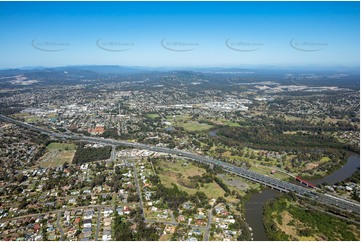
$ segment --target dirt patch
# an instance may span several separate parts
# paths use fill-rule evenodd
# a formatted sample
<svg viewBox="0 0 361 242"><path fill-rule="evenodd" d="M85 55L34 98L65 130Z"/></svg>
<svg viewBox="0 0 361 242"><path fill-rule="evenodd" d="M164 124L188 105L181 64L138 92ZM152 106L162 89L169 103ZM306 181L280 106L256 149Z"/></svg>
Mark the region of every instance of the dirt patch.
<svg viewBox="0 0 361 242"><path fill-rule="evenodd" d="M170 241L172 237L172 234L164 234L166 235L162 235L159 239L159 241Z"/></svg>
<svg viewBox="0 0 361 242"><path fill-rule="evenodd" d="M172 183L188 188L193 189L195 189L199 186L197 186L197 182L190 181L189 179L183 177L181 173L179 173L168 171L163 172L164 177L165 176L169 178L167 180L171 183ZM166 182L165 184L167 184Z"/></svg>
<svg viewBox="0 0 361 242"><path fill-rule="evenodd" d="M307 165L306 163L305 170L311 170L318 167L320 165L317 163L308 163Z"/></svg>
<svg viewBox="0 0 361 242"><path fill-rule="evenodd" d="M176 178L180 176L180 173L173 172L169 171L163 172L164 175L171 177Z"/></svg>
<svg viewBox="0 0 361 242"><path fill-rule="evenodd" d="M282 224L277 223L279 222L275 218L275 224L276 222L278 228L286 234L291 236L293 240L306 241L311 241L320 239L312 236L307 237L298 235L297 231L301 229L305 229L306 227L304 224L299 221L294 219L290 213L284 210L281 214L282 220Z"/></svg>
<svg viewBox="0 0 361 242"><path fill-rule="evenodd" d="M292 220L293 222L293 219L291 215L288 212L284 211L283 211L281 215L282 219L282 225L278 223L277 219L275 219L275 223L276 223L278 228L282 231L288 235L289 235L293 238L297 238L297 231L295 227L296 226L293 226L289 225Z"/></svg>
<svg viewBox="0 0 361 242"><path fill-rule="evenodd" d="M192 189L196 189L198 187L198 183L193 181L191 181L187 179L185 179L181 177L177 177L177 183L182 186Z"/></svg>
<svg viewBox="0 0 361 242"><path fill-rule="evenodd" d="M231 152L229 151L227 151L223 153L222 156L226 157L230 157L231 156Z"/></svg>

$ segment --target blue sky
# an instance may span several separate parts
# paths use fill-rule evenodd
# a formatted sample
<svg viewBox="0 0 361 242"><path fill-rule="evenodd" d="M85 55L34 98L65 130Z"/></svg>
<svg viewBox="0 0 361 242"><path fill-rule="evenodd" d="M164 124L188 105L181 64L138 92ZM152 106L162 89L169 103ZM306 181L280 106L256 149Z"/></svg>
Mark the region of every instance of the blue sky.
<svg viewBox="0 0 361 242"><path fill-rule="evenodd" d="M0 68L34 66L95 65L152 66L162 67L167 66L203 66L236 67L261 65L286 66L359 66L360 50L359 2L0 2L0 26L1 30L0 47Z"/></svg>

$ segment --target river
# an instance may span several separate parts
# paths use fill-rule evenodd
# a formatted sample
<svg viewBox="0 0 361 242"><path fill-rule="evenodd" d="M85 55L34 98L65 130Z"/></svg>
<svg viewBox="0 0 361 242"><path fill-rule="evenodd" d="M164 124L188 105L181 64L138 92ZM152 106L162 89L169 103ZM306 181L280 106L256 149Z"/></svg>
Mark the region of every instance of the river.
<svg viewBox="0 0 361 242"><path fill-rule="evenodd" d="M348 159L345 165L343 166L339 169L329 175L326 176L320 179L310 180L310 182L316 185L321 184L325 182L329 185L333 185L338 182L340 182L351 176L356 170L360 168L360 156L357 154L352 154Z"/></svg>
<svg viewBox="0 0 361 242"><path fill-rule="evenodd" d="M265 231L262 218L263 216L263 209L264 203L272 199L277 196L280 192L273 190L269 189L265 189L267 190L264 190L260 193L256 193L252 195L250 199L248 200L245 206L245 215L246 221L251 228L252 228L253 238L256 241L265 241L269 240L265 232Z"/></svg>
<svg viewBox="0 0 361 242"><path fill-rule="evenodd" d="M263 216L263 207L266 202L275 197L279 194L279 192L271 189L267 189L259 193L253 194L246 204L245 207L245 215L246 221L252 229L253 239L257 241L267 241L269 240L265 232L262 218ZM332 185L345 179L351 176L353 172L360 168L360 156L357 154L352 154L348 159L345 165L341 167L337 170L329 175L326 176L321 179L317 179L310 181L315 184L320 184L324 182L329 183L327 184Z"/></svg>

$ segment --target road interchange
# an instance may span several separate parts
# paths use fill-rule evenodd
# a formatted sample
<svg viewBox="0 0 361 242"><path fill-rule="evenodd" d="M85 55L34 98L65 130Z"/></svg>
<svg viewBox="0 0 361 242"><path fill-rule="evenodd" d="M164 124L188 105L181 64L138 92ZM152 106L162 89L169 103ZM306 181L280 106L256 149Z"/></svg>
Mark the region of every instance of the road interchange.
<svg viewBox="0 0 361 242"><path fill-rule="evenodd" d="M80 134L72 134L58 133L24 122L19 121L0 114L0 120L16 124L27 128L56 138L76 140L89 142L100 143L115 146L123 146L141 149L146 149L151 151L175 155L194 160L201 163L210 165L211 164L219 167L228 172L249 180L260 183L268 187L284 192L293 192L298 196L305 197L318 202L326 204L339 209L358 214L360 214L360 205L356 203L336 197L318 192L301 186L264 175L218 160L189 152L181 150L154 146L133 142L85 136Z"/></svg>

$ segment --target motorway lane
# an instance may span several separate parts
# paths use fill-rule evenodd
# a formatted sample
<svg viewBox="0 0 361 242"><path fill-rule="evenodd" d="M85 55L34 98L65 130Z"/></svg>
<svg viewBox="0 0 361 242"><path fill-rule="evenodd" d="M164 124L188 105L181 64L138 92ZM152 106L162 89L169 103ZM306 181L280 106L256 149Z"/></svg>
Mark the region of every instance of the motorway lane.
<svg viewBox="0 0 361 242"><path fill-rule="evenodd" d="M353 203L343 200L334 198L297 185L273 178L242 168L218 160L181 150L147 145L134 142L123 141L86 136L77 134L69 135L46 130L42 128L1 115L0 116L0 120L2 120L20 125L39 132L47 134L51 136L65 139L69 139L113 145L117 146L118 145L143 149L147 149L153 151L176 155L184 157L203 163L217 165L226 171L230 172L247 179L258 182L267 186L286 192L293 191L297 195L303 197L305 196L319 202L325 203L338 208L360 214L360 204Z"/></svg>

